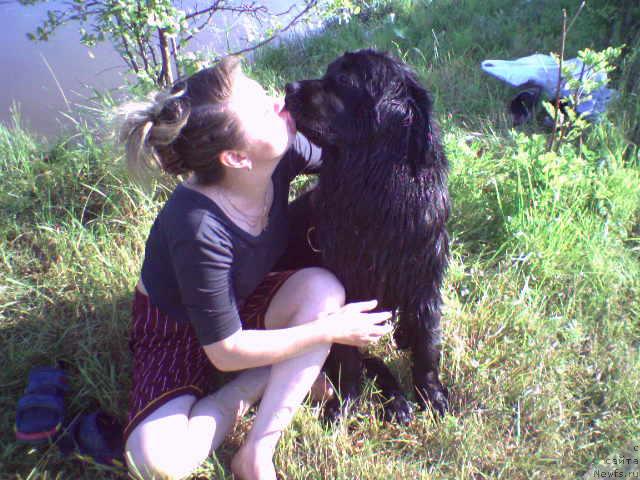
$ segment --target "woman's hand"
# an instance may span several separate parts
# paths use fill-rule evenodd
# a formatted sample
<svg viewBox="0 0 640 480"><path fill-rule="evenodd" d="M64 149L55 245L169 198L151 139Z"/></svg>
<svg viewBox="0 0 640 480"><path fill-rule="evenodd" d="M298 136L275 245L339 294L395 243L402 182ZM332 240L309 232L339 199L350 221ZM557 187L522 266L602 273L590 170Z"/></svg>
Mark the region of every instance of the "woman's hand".
<svg viewBox="0 0 640 480"><path fill-rule="evenodd" d="M330 342L359 347L363 347L378 342L382 336L393 331L393 326L385 322L392 317L391 312L364 313L373 309L378 305L376 300L363 302L350 303L333 312L322 314L317 322L327 334Z"/></svg>
<svg viewBox="0 0 640 480"><path fill-rule="evenodd" d="M338 343L358 347L363 347L379 341L381 337L392 331L392 326L384 322L392 316L390 312L365 313L376 307L377 301L370 301L348 304L335 311L320 314L315 321L296 326L271 330L240 330L220 341L204 346L205 352L215 367L223 371L232 371L270 365L289 359L311 350L321 344Z"/></svg>

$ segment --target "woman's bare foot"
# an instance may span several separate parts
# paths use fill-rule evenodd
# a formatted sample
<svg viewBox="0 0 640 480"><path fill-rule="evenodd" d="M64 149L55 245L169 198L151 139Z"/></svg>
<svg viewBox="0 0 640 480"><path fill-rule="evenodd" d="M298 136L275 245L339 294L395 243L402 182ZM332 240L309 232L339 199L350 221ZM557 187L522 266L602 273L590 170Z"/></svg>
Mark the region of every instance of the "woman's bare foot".
<svg viewBox="0 0 640 480"><path fill-rule="evenodd" d="M276 475L275 468L273 464L273 452L269 450L262 450L254 445L248 444L244 444L238 451L231 461L231 470L236 480L276 480Z"/></svg>

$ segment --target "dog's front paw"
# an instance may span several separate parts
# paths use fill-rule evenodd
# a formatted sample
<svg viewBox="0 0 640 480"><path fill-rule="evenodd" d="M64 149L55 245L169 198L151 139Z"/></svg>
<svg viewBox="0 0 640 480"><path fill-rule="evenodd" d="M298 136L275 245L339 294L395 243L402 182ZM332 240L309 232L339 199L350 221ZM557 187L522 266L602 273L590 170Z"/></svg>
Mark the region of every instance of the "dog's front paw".
<svg viewBox="0 0 640 480"><path fill-rule="evenodd" d="M342 418L348 417L355 408L357 401L357 397L349 395L344 397L341 400L337 395L326 402L324 409L324 415L323 415L325 423L332 424L337 422Z"/></svg>
<svg viewBox="0 0 640 480"><path fill-rule="evenodd" d="M342 404L337 398L331 398L325 405L323 414L323 418L326 424L331 424L335 423L343 417Z"/></svg>
<svg viewBox="0 0 640 480"><path fill-rule="evenodd" d="M420 384L416 383L415 387L417 394L417 399L421 409L425 409L429 405L442 417L449 410L448 391L439 381L436 382L427 382Z"/></svg>
<svg viewBox="0 0 640 480"><path fill-rule="evenodd" d="M408 425L413 418L413 409L403 394L399 393L384 401L383 408L384 421L395 422L404 425Z"/></svg>

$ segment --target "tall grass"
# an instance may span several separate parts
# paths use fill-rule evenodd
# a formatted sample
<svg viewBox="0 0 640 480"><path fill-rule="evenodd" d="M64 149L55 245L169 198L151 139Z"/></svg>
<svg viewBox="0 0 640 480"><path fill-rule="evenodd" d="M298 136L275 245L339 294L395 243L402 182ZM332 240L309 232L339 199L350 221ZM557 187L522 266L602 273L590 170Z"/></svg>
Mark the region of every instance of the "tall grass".
<svg viewBox="0 0 640 480"><path fill-rule="evenodd" d="M605 120L590 129L579 144L564 144L557 153L546 153L547 130L535 123L518 132L511 129L503 108L511 91L480 72L479 61L488 58L507 58L559 49L561 6L575 12L578 1L443 0L439 1L381 3L366 16L279 48L260 51L250 73L270 88L280 88L286 81L321 75L327 63L346 50L368 47L390 50L414 66L434 95L450 165L452 259L445 285L443 380L450 388L451 414L440 420L421 412L409 427L381 424L373 413L377 402L365 402L356 416L333 428L322 427L315 406L307 405L284 436L275 459L282 478L353 479L424 478L564 478L585 474L592 463L620 453L639 439L640 331L638 218L640 202L638 141L638 26L614 15L623 11L597 2L582 13L569 35L568 56L585 47L602 48L610 41L626 41L628 46L614 79L622 94ZM59 458L55 448L32 450L13 441L14 409L32 365L65 361L73 388L67 402L69 415L100 405L111 414L125 418L130 368L127 340L131 291L139 271L146 235L168 189L136 187L123 170L120 151L108 137L96 138L96 132L81 126L74 135L47 147L18 125L0 128L0 350L0 376L0 478L112 478L116 473ZM228 462L250 423L249 417L200 472L213 478L230 478ZM408 359L388 344L378 348L409 389ZM366 397L376 400L371 385Z"/></svg>

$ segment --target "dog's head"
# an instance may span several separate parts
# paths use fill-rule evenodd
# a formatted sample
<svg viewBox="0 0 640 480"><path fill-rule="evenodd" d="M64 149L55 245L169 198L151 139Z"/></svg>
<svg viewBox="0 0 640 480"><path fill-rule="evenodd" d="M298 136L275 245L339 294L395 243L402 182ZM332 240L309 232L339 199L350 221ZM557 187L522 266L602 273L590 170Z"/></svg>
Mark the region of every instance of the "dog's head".
<svg viewBox="0 0 640 480"><path fill-rule="evenodd" d="M286 85L285 105L296 121L297 128L313 142L324 148L330 146L353 147L385 141L401 153L406 152L406 157L411 162L423 163L426 151L431 148L432 128L430 119L432 102L429 94L419 82L415 73L405 64L387 54L371 50L363 50L344 54L329 65L324 76L319 79L298 81Z"/></svg>

